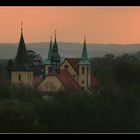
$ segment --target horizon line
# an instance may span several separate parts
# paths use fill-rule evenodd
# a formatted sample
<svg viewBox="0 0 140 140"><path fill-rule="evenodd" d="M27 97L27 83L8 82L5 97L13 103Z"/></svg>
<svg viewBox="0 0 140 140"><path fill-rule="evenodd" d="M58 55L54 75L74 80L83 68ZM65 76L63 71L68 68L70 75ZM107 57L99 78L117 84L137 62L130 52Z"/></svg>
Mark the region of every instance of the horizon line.
<svg viewBox="0 0 140 140"><path fill-rule="evenodd" d="M85 43L90 45L91 44L96 44L109 45L140 45L140 41L139 43L106 43L98 42L92 43L90 42L88 43L89 42ZM25 42L25 44L32 44L45 43L51 43L48 41L49 42L45 41L38 41L36 42ZM57 43L72 43L79 44L83 44L83 42L78 42L64 41L57 41ZM0 44L17 44L20 42L0 42Z"/></svg>

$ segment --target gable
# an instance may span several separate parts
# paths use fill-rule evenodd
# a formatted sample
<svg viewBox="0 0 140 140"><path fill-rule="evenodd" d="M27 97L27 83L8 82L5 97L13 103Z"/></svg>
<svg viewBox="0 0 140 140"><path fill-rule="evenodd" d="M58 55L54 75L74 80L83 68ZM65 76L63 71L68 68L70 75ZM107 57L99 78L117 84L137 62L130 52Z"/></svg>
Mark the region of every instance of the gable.
<svg viewBox="0 0 140 140"><path fill-rule="evenodd" d="M60 90L63 90L64 88L63 84L62 83L57 76L53 75L47 75L40 83L37 87L38 90L42 92L56 92Z"/></svg>
<svg viewBox="0 0 140 140"><path fill-rule="evenodd" d="M65 70L69 71L70 75L74 78L74 80L78 82L78 75L74 68L72 66L67 59L65 59L60 68L60 70ZM66 70L65 66L69 66L68 67Z"/></svg>

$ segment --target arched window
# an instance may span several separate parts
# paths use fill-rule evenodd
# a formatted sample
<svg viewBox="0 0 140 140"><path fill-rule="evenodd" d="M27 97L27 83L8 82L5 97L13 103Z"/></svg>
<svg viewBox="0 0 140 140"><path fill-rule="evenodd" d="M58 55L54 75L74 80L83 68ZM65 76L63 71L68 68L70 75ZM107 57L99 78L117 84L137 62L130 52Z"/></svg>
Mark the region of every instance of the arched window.
<svg viewBox="0 0 140 140"><path fill-rule="evenodd" d="M84 74L85 70L84 66L83 68L82 66L82 74Z"/></svg>
<svg viewBox="0 0 140 140"><path fill-rule="evenodd" d="M21 81L21 75L19 73L18 78L18 80Z"/></svg>

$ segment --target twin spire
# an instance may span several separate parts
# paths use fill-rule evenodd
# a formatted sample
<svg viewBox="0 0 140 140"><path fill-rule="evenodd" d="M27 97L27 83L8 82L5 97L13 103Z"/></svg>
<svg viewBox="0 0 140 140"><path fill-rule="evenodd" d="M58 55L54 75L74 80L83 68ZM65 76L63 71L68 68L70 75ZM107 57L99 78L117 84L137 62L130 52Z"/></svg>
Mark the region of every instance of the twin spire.
<svg viewBox="0 0 140 140"><path fill-rule="evenodd" d="M56 36L56 29L54 32L54 45L52 42L52 35L50 38L50 42L48 54L48 58L44 59L43 63L46 64L51 64L52 58L55 59L56 56L59 56L58 48Z"/></svg>

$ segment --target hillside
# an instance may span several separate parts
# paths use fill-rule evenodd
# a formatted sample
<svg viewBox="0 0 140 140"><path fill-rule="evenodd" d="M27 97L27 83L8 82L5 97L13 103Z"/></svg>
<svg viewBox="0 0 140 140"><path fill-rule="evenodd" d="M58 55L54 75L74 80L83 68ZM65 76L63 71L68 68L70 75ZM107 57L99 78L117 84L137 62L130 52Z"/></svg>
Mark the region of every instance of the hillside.
<svg viewBox="0 0 140 140"><path fill-rule="evenodd" d="M132 53L136 52L140 50L140 44L131 44L127 45L113 44L87 44L88 48L88 51L89 57L101 57L108 53L111 53L115 55L119 55L125 53ZM62 57L79 57L81 56L81 52L82 50L83 44L77 43L68 43L60 42L58 43L59 47L59 51ZM16 55L18 44L14 43L0 43L0 58L6 58L4 59L11 58L12 58L16 56ZM45 43L45 42L43 43L30 43L26 45L28 50L29 49L30 49L35 51L41 55L42 57L46 57L48 52L49 43Z"/></svg>

